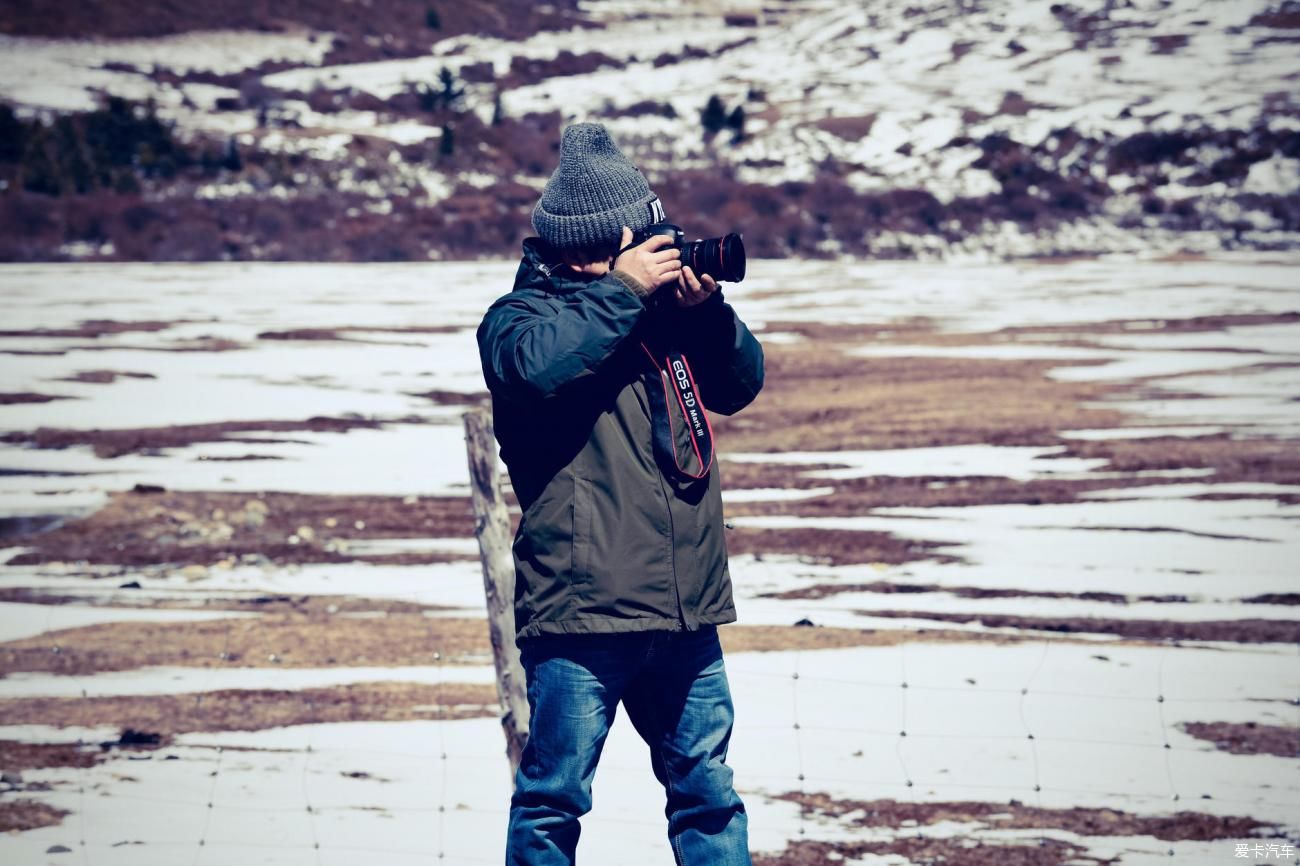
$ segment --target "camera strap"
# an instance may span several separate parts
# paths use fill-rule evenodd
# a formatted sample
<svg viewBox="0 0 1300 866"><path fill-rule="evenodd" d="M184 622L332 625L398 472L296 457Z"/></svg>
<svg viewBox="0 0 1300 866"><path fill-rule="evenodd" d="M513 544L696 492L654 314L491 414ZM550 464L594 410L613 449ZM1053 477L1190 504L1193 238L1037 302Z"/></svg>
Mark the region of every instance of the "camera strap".
<svg viewBox="0 0 1300 866"><path fill-rule="evenodd" d="M694 377L684 353L674 350L665 351L662 365L643 340L641 346L658 374L660 388L648 385L646 389L651 408L652 438L656 459L667 474L685 481L700 480L709 475L714 453L713 433Z"/></svg>

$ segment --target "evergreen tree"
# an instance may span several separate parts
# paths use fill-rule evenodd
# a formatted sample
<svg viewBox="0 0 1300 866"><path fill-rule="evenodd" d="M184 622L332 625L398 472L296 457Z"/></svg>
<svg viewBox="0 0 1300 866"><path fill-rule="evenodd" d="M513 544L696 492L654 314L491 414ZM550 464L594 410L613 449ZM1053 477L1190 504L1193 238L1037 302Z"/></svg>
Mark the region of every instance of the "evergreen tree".
<svg viewBox="0 0 1300 866"><path fill-rule="evenodd" d="M734 144L738 143L745 138L745 114L743 106L738 105L726 118L726 127L732 130L732 135L731 142Z"/></svg>
<svg viewBox="0 0 1300 866"><path fill-rule="evenodd" d="M38 121L32 127L27 135L19 168L19 172L23 188L30 192L56 196L63 192L63 183L58 174L57 167L49 152L49 133L46 127Z"/></svg>
<svg viewBox="0 0 1300 866"><path fill-rule="evenodd" d="M87 149L80 130L72 117L63 114L55 122L53 132L53 141L55 149L58 172L68 186L68 190L77 194L87 194L96 184L96 179L88 158Z"/></svg>
<svg viewBox="0 0 1300 866"><path fill-rule="evenodd" d="M441 23L440 16L436 9L432 7L427 7L425 15L425 20L426 26L430 29L441 29Z"/></svg>
<svg viewBox="0 0 1300 866"><path fill-rule="evenodd" d="M230 171L236 172L241 171L243 167L242 160L235 138L231 136L227 140L221 166Z"/></svg>
<svg viewBox="0 0 1300 866"><path fill-rule="evenodd" d="M84 119L85 137L92 161L95 165L118 167L131 165L136 149L136 120L131 104L120 97L112 96L104 107L87 115Z"/></svg>
<svg viewBox="0 0 1300 866"><path fill-rule="evenodd" d="M16 163L21 159L26 131L26 126L16 115L12 107L7 104L0 104L0 162L7 163Z"/></svg>
<svg viewBox="0 0 1300 866"><path fill-rule="evenodd" d="M720 98L714 93L709 99L701 113L701 122L706 138L711 138L725 126L727 121L727 114L725 106Z"/></svg>
<svg viewBox="0 0 1300 866"><path fill-rule="evenodd" d="M455 143L454 129L452 125L448 123L442 125L441 132L442 132L440 140L439 149L440 154L445 157L449 157L454 153Z"/></svg>
<svg viewBox="0 0 1300 866"><path fill-rule="evenodd" d="M432 88L425 84L415 84L413 83L409 85L409 90L415 94L420 108L423 111L432 113L437 110L439 103L439 97L437 92Z"/></svg>
<svg viewBox="0 0 1300 866"><path fill-rule="evenodd" d="M138 180L133 172L129 171L119 171L113 182L113 188L115 192L126 195L139 193L141 188Z"/></svg>
<svg viewBox="0 0 1300 866"><path fill-rule="evenodd" d="M455 111L460 110L465 90L463 86L458 86L455 75L445 66L440 69L439 76L439 100L444 108Z"/></svg>
<svg viewBox="0 0 1300 866"><path fill-rule="evenodd" d="M144 116L138 119L134 130L138 143L136 149L137 163L146 168L147 173L160 175L166 178L173 177L178 169L189 164L188 154L176 144L169 126L158 117L155 104L152 98L146 104Z"/></svg>

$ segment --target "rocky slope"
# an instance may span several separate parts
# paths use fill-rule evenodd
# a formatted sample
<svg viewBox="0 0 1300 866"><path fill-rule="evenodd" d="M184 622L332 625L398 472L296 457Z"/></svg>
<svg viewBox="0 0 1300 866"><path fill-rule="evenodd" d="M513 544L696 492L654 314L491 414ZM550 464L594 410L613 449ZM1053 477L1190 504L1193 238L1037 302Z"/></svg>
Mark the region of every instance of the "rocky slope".
<svg viewBox="0 0 1300 866"><path fill-rule="evenodd" d="M513 255L552 163L558 130L568 120L600 118L639 161L678 222L697 235L743 230L752 255L960 258L1294 247L1300 237L1300 114L1294 86L1300 3L1207 0L1086 0L1048 5L994 0L872 3L683 0L644 8L616 1L548 4L374 0L341 4L327 17L303 2L177 8L153 0L111 5L64 1L8 4L0 21L0 96L10 107L0 112L0 257L10 260L86 258L404 260Z"/></svg>

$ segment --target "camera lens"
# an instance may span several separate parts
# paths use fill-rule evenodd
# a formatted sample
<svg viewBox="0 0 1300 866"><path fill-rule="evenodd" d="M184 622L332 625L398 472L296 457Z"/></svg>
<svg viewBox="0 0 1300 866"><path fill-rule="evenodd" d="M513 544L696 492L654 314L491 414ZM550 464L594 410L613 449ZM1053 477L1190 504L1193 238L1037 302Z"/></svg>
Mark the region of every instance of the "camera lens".
<svg viewBox="0 0 1300 866"><path fill-rule="evenodd" d="M740 235L732 233L719 238L704 239L684 244L682 248L682 260L697 276L706 274L711 276L716 280L726 282L738 282L743 280L746 268L746 260L743 242Z"/></svg>

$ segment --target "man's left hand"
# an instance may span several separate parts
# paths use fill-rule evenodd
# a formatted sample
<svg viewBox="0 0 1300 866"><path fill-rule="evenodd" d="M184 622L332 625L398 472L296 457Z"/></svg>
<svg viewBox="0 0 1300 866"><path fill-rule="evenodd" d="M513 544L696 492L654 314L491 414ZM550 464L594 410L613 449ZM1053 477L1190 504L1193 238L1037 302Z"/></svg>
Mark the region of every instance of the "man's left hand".
<svg viewBox="0 0 1300 866"><path fill-rule="evenodd" d="M679 274L678 285L674 292L675 300L678 306L683 308L694 306L703 302L718 288L717 282L707 273L698 279L689 266L683 266Z"/></svg>

